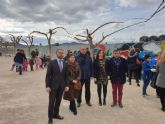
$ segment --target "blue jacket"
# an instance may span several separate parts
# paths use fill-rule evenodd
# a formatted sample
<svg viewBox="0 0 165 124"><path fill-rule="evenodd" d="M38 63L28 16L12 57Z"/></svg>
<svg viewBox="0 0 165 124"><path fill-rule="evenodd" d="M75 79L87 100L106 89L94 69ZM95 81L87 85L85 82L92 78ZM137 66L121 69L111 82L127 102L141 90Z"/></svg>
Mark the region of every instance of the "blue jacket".
<svg viewBox="0 0 165 124"><path fill-rule="evenodd" d="M146 75L150 77L152 76L151 67L152 69L150 62L144 61L142 65L143 75Z"/></svg>
<svg viewBox="0 0 165 124"><path fill-rule="evenodd" d="M81 79L87 79L93 76L93 66L91 57L87 54L85 56L85 63L83 63L83 59L82 54L81 54L77 56L77 61L79 64L81 71Z"/></svg>
<svg viewBox="0 0 165 124"><path fill-rule="evenodd" d="M153 58L152 60L151 58L150 65L152 67L156 67L157 63L157 59Z"/></svg>

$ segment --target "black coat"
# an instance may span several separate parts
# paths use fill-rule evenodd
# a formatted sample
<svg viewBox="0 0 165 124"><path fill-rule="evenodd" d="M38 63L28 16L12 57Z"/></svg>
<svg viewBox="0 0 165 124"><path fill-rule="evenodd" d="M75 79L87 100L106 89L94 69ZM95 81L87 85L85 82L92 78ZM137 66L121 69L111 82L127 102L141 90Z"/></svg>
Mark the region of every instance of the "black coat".
<svg viewBox="0 0 165 124"><path fill-rule="evenodd" d="M99 62L99 59L95 59L93 63L94 78L95 76L96 80L99 76L100 72ZM108 60L106 60L105 63L105 71L108 76Z"/></svg>
<svg viewBox="0 0 165 124"><path fill-rule="evenodd" d="M138 69L137 60L137 56L128 56L127 61L128 66L128 70L133 70Z"/></svg>
<svg viewBox="0 0 165 124"><path fill-rule="evenodd" d="M45 81L46 79L45 83L46 81L46 87L49 87L56 90L57 89L60 87L63 88L66 86L68 86L67 76L66 72L67 68L67 66L65 62L63 64L63 69L61 73L60 70L57 60L54 60L50 62L47 69L46 77Z"/></svg>
<svg viewBox="0 0 165 124"><path fill-rule="evenodd" d="M16 62L20 64L23 64L24 59L26 59L26 57L24 53L22 53L18 52L14 58L14 62Z"/></svg>
<svg viewBox="0 0 165 124"><path fill-rule="evenodd" d="M110 59L108 63L108 75L110 76L111 82L112 84L119 83L124 84L126 81L127 65L127 63L125 59L120 57L121 62L118 67L117 69L117 65L116 65L114 60L115 58L114 57Z"/></svg>

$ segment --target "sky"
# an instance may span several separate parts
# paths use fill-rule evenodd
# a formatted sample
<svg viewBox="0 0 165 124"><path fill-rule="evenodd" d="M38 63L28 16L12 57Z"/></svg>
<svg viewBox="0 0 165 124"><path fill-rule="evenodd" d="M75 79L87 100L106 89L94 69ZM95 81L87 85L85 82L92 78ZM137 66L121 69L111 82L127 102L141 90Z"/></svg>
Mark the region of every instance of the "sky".
<svg viewBox="0 0 165 124"><path fill-rule="evenodd" d="M53 28L60 26L65 27L72 35L79 34L84 34L87 27L91 32L100 25L110 21L125 22L121 24L111 24L104 27L94 34L94 42L99 41L102 37L103 31L105 35L110 33L122 27L133 23L137 21L141 21L142 19L147 18L154 12L162 0L0 0L0 35L6 38L10 38L8 34L27 36L31 32L35 30L43 32L48 32L48 29ZM150 21L150 22L133 27L115 34L107 38L104 42L113 43L125 42L138 41L141 36L145 35L149 36L154 35L158 36L165 33L165 22L164 24L165 16L165 10L163 10ZM62 30L58 30L57 34L53 35L52 43L70 42L74 39L69 38L67 34ZM39 43L46 44L46 39L41 35L35 33L35 43Z"/></svg>

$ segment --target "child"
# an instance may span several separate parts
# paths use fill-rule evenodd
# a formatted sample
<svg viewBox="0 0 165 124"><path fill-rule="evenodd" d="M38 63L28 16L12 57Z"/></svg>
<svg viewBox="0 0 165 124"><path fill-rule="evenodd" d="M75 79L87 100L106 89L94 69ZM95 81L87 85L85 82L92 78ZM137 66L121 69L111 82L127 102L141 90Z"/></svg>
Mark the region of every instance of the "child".
<svg viewBox="0 0 165 124"><path fill-rule="evenodd" d="M143 92L142 93L144 97L149 95L147 93L146 91L152 77L152 73L151 70L152 68L150 63L151 59L150 55L145 55L144 59L145 59L142 65L143 75L142 74L143 78L143 82L144 82L143 88Z"/></svg>
<svg viewBox="0 0 165 124"><path fill-rule="evenodd" d="M154 58L151 59L150 63L153 68L156 68L158 57L157 53L156 55L155 53Z"/></svg>
<svg viewBox="0 0 165 124"><path fill-rule="evenodd" d="M23 63L23 65L24 71L28 71L28 68L27 70L29 63L27 59L25 59Z"/></svg>
<svg viewBox="0 0 165 124"><path fill-rule="evenodd" d="M11 68L10 71L13 71L16 65L17 67L18 65L18 63L16 61L16 56L20 51L20 49L17 49L17 52L15 56L13 61L15 62L13 63ZM16 71L17 73L17 69L16 67Z"/></svg>
<svg viewBox="0 0 165 124"><path fill-rule="evenodd" d="M30 59L29 62L31 71L33 71L34 60L32 59Z"/></svg>
<svg viewBox="0 0 165 124"><path fill-rule="evenodd" d="M35 61L36 69L37 71L39 69L42 64L42 63L41 59L37 56L34 61Z"/></svg>

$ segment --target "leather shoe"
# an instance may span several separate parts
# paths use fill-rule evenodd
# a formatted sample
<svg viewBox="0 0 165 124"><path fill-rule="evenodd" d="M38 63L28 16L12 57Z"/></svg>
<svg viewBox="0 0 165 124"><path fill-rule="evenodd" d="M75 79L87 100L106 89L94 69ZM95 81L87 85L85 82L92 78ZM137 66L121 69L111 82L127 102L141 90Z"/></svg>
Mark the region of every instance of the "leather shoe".
<svg viewBox="0 0 165 124"><path fill-rule="evenodd" d="M56 116L54 116L55 119L62 120L65 118L59 115Z"/></svg>
<svg viewBox="0 0 165 124"><path fill-rule="evenodd" d="M102 106L102 102L103 101L99 100L99 106Z"/></svg>
<svg viewBox="0 0 165 124"><path fill-rule="evenodd" d="M77 111L75 111L72 113L76 116L77 115Z"/></svg>
<svg viewBox="0 0 165 124"><path fill-rule="evenodd" d="M106 103L106 99L103 100L103 104L105 107Z"/></svg>
<svg viewBox="0 0 165 124"><path fill-rule="evenodd" d="M113 107L118 106L116 105L118 104L114 103L110 106Z"/></svg>
<svg viewBox="0 0 165 124"><path fill-rule="evenodd" d="M118 105L120 106L118 107L123 108L123 105L121 104Z"/></svg>
<svg viewBox="0 0 165 124"><path fill-rule="evenodd" d="M80 107L81 105L81 103L77 103L77 107Z"/></svg>
<svg viewBox="0 0 165 124"><path fill-rule="evenodd" d="M165 112L165 108L161 108L162 111Z"/></svg>
<svg viewBox="0 0 165 124"><path fill-rule="evenodd" d="M53 124L53 119L49 119L48 124Z"/></svg>
<svg viewBox="0 0 165 124"><path fill-rule="evenodd" d="M90 102L86 104L89 106L90 108L92 105Z"/></svg>

